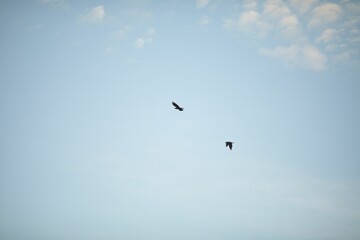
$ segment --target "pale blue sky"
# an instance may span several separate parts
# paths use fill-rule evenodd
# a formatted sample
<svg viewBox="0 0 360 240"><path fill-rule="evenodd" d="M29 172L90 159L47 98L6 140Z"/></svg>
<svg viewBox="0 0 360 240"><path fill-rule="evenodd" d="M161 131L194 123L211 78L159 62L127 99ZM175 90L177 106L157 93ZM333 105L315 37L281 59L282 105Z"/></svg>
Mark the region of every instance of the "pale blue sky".
<svg viewBox="0 0 360 240"><path fill-rule="evenodd" d="M88 240L169 240L221 239L276 240L355 240L360 238L360 52L360 3L356 1L291 0L241 1L200 0L196 1L153 1L147 0L107 1L29 0L29 1L0 1L0 51L0 238L11 240L25 239ZM185 108L182 113L173 109L172 100ZM225 147L225 141L235 141L233 152Z"/></svg>

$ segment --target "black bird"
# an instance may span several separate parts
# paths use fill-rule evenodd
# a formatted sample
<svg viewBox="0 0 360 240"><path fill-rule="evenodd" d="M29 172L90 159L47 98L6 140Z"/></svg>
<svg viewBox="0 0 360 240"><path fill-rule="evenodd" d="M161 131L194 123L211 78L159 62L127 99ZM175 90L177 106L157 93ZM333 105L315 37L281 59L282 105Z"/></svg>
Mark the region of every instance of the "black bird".
<svg viewBox="0 0 360 240"><path fill-rule="evenodd" d="M232 150L233 142L227 141L228 142L224 142L226 143L226 147L229 147L230 150Z"/></svg>
<svg viewBox="0 0 360 240"><path fill-rule="evenodd" d="M172 104L175 108L176 109L180 111L183 111L185 109L179 106L179 105L174 102L172 102Z"/></svg>

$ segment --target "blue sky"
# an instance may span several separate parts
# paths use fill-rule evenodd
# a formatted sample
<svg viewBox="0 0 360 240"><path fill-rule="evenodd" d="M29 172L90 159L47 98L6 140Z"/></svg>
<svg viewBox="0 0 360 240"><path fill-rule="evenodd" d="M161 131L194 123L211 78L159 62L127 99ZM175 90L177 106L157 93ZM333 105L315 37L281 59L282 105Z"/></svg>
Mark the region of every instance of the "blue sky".
<svg viewBox="0 0 360 240"><path fill-rule="evenodd" d="M0 235L2 239L77 239L111 240L116 239L137 240L186 239L315 240L360 239L360 81L360 4L356 1L289 0L243 1L200 0L194 1L153 1L147 0L99 1L35 0L31 1L0 1L0 54L0 92ZM182 113L173 109L172 100L185 108ZM235 141L233 152L225 147L225 141Z"/></svg>

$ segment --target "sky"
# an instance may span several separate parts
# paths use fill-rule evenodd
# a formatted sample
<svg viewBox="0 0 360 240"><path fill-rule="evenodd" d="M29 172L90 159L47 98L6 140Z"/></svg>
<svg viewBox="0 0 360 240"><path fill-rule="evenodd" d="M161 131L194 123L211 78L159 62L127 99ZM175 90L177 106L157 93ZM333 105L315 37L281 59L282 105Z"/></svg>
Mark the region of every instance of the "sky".
<svg viewBox="0 0 360 240"><path fill-rule="evenodd" d="M360 2L348 0L335 1L317 0L246 0L242 1L198 0L177 1L173 0L92 0L86 1L50 0L4 1L0 2L0 214L0 238L10 240L90 240L201 240L233 240L237 239L260 240L360 240ZM184 108L183 113L173 109L172 100ZM235 142L232 151L225 147L225 141Z"/></svg>

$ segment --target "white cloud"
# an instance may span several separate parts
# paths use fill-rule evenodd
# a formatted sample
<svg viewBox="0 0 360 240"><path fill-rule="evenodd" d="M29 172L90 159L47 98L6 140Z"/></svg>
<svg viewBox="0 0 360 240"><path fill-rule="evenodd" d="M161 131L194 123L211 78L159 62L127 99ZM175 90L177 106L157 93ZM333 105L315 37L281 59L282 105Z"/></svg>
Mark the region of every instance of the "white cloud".
<svg viewBox="0 0 360 240"><path fill-rule="evenodd" d="M154 37L156 32L156 29L153 27L149 27L145 33L146 34L144 34L136 39L134 43L134 46L137 48L143 48L146 44L150 44L151 43L154 41Z"/></svg>
<svg viewBox="0 0 360 240"><path fill-rule="evenodd" d="M299 26L299 21L296 15L289 15L284 17L279 21L279 25L283 28L281 30L283 35L288 38L292 39L292 41L297 42L302 42L304 41L304 37Z"/></svg>
<svg viewBox="0 0 360 240"><path fill-rule="evenodd" d="M263 9L256 10L257 6L256 2L252 1L247 1L244 5L244 9L246 9L244 12L240 13L238 20L227 19L224 25L228 28L233 29L237 29L242 31L246 31L254 33L257 37L263 37L267 35L271 30L277 29L283 31L282 34L293 37L297 36L300 32L298 28L299 24L299 21L296 15L294 15L285 3L281 0L267 0L263 5Z"/></svg>
<svg viewBox="0 0 360 240"><path fill-rule="evenodd" d="M199 8L203 8L207 6L209 2L209 0L196 0L196 4Z"/></svg>
<svg viewBox="0 0 360 240"><path fill-rule="evenodd" d="M256 22L259 21L259 13L255 11L247 11L249 12L245 12L240 16L239 21L240 24L243 25L251 24Z"/></svg>
<svg viewBox="0 0 360 240"><path fill-rule="evenodd" d="M295 42L303 42L304 38L303 34L300 28L300 22L298 16L292 12L288 6L289 3L287 1L279 0L267 0L264 4L264 8L262 13L260 14L260 18L264 24L271 24L272 28L272 33L277 33L286 38L291 40Z"/></svg>
<svg viewBox="0 0 360 240"><path fill-rule="evenodd" d="M287 6L280 0L269 0L265 3L264 8L264 14L265 14L270 17L275 18L280 18L287 15L291 14L291 12Z"/></svg>
<svg viewBox="0 0 360 240"><path fill-rule="evenodd" d="M320 0L267 0L263 1L249 0L244 0L242 7L236 4L233 6L240 10L237 16L225 19L223 25L226 29L238 31L248 34L253 37L255 37L259 44L273 42L273 47L267 48L262 48L259 52L263 55L274 57L281 59L288 60L294 65L301 65L313 70L320 70L325 69L328 64L336 64L339 58L344 61L360 57L359 45L360 41L360 16L359 14L360 4L352 0L343 0L336 3Z"/></svg>
<svg viewBox="0 0 360 240"><path fill-rule="evenodd" d="M328 28L323 31L319 37L317 37L315 41L318 43L324 42L322 43L327 43L334 39L334 38L336 35L338 31L334 29L330 28Z"/></svg>
<svg viewBox="0 0 360 240"><path fill-rule="evenodd" d="M145 42L146 41L142 38L138 38L135 42L135 47L138 48L142 48L144 46Z"/></svg>
<svg viewBox="0 0 360 240"><path fill-rule="evenodd" d="M318 0L290 0L290 2L294 9L295 10L299 12L301 13L299 14L303 14L308 12L314 4L318 2Z"/></svg>
<svg viewBox="0 0 360 240"><path fill-rule="evenodd" d="M312 46L305 46L302 52L305 59L305 62L311 69L316 70L321 70L325 69L326 64L327 60L327 57L321 53L318 49Z"/></svg>
<svg viewBox="0 0 360 240"><path fill-rule="evenodd" d="M280 58L287 61L291 61L296 59L298 57L301 50L301 48L297 45L292 45L288 47L279 46L273 49L268 48L264 48L260 49L260 54L267 56L276 58Z"/></svg>
<svg viewBox="0 0 360 240"><path fill-rule="evenodd" d="M265 48L260 49L260 54L270 57L277 58L296 65L301 65L304 67L314 70L321 70L325 69L327 61L327 57L321 53L318 49L310 45L301 46L293 44L287 47L279 46L273 49Z"/></svg>
<svg viewBox="0 0 360 240"><path fill-rule="evenodd" d="M312 10L312 19L309 21L308 26L311 27L319 27L335 22L339 19L342 12L341 7L338 5L334 3L327 3L317 7Z"/></svg>
<svg viewBox="0 0 360 240"><path fill-rule="evenodd" d="M86 13L82 16L83 21L89 22L92 23L101 22L105 18L106 12L105 14L105 9L103 5L100 5L93 8Z"/></svg>
<svg viewBox="0 0 360 240"><path fill-rule="evenodd" d="M225 27L230 29L237 30L246 31L254 33L256 36L260 37L264 37L270 29L271 25L265 22L260 19L260 15L257 11L251 10L250 11L242 12L244 13L240 14L237 20L229 19L226 20L224 24Z"/></svg>
<svg viewBox="0 0 360 240"><path fill-rule="evenodd" d="M280 25L286 28L291 29L295 28L297 27L299 23L298 18L294 15L288 15L290 16L283 17L280 22Z"/></svg>

